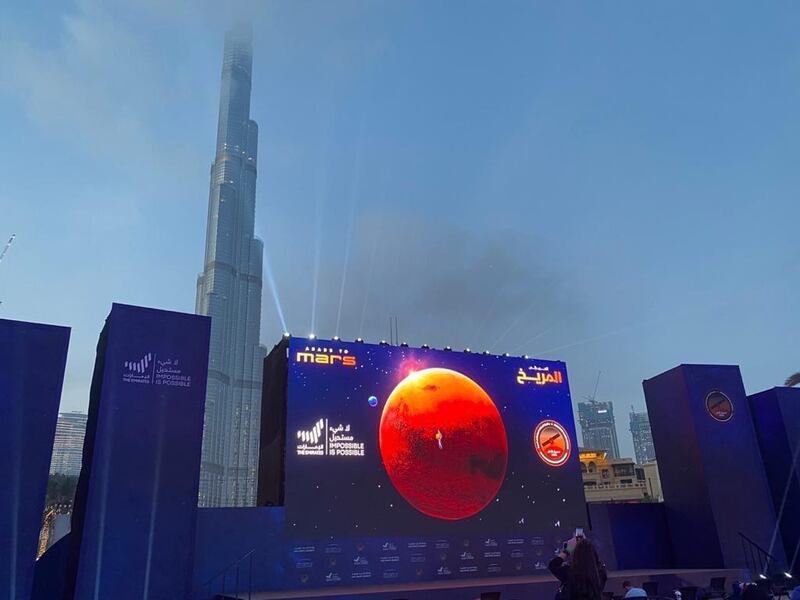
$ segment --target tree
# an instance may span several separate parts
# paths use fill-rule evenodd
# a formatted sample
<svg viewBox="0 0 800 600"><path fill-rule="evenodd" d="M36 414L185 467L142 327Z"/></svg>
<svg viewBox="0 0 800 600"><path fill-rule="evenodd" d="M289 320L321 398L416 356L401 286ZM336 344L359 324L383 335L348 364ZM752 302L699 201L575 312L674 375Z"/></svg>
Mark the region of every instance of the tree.
<svg viewBox="0 0 800 600"><path fill-rule="evenodd" d="M785 386L792 387L800 384L800 372L796 372L788 377L785 382Z"/></svg>
<svg viewBox="0 0 800 600"><path fill-rule="evenodd" d="M71 504L74 498L75 491L77 484L77 477L60 474L54 474L49 476L47 490L47 504Z"/></svg>

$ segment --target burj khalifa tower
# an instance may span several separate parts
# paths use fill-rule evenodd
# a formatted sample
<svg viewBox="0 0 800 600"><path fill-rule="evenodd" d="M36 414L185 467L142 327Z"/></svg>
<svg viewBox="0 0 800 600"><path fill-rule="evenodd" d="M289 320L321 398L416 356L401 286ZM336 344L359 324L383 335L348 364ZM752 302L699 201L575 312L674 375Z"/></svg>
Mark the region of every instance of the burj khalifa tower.
<svg viewBox="0 0 800 600"><path fill-rule="evenodd" d="M208 383L206 396L199 498L199 506L245 506L254 505L257 473L262 368L266 350L260 343L263 243L254 236L258 127L250 117L252 54L252 33L249 28L239 27L229 31L225 38L215 161L211 168L204 270L197 280L196 313L212 317Z"/></svg>

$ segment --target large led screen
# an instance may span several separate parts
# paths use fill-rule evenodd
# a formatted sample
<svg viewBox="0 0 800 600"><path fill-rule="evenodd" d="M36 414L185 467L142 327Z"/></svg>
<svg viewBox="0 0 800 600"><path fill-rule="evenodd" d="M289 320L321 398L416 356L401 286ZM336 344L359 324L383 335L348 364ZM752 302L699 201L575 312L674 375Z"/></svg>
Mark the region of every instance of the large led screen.
<svg viewBox="0 0 800 600"><path fill-rule="evenodd" d="M287 421L285 460L285 505L287 532L292 545L294 574L300 583L329 583L531 573L546 566L554 547L578 526L585 526L586 510L565 363L462 352L293 338L288 347Z"/></svg>

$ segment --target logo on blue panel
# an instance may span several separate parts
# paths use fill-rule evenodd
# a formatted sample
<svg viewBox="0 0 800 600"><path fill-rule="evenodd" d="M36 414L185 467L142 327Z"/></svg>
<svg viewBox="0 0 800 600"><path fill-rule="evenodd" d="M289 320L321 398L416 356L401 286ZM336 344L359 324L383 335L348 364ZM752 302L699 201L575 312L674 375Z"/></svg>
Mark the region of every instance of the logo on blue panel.
<svg viewBox="0 0 800 600"><path fill-rule="evenodd" d="M331 425L326 418L320 418L310 429L297 431L297 440L296 451L298 456L358 457L365 457L365 443L357 438L351 430L351 425L341 423L335 426Z"/></svg>
<svg viewBox="0 0 800 600"><path fill-rule="evenodd" d="M129 383L150 384L153 380L153 357L152 353L147 353L140 360L126 361L123 363L124 371L122 378L124 382Z"/></svg>
<svg viewBox="0 0 800 600"><path fill-rule="evenodd" d="M149 367L152 361L152 354L148 353L142 357L139 361L125 361L124 365L125 369L131 372L142 374L149 372Z"/></svg>
<svg viewBox="0 0 800 600"><path fill-rule="evenodd" d="M314 445L318 444L322 435L325 423L324 419L320 419L310 430L301 430L297 432L297 436L300 441L306 444Z"/></svg>
<svg viewBox="0 0 800 600"><path fill-rule="evenodd" d="M138 360L124 361L122 379L126 383L163 385L174 387L191 387L192 381L192 376L185 373L179 359L174 358L159 360L154 353L148 352Z"/></svg>

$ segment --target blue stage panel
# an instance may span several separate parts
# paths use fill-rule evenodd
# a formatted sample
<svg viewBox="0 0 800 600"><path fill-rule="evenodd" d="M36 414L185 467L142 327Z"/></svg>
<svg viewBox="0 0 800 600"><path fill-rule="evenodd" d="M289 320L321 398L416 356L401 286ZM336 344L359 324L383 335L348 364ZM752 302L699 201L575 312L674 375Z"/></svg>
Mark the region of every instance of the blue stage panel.
<svg viewBox="0 0 800 600"><path fill-rule="evenodd" d="M743 533L763 547L769 547L775 527L775 516L747 399L738 366L698 365L682 365L643 382L661 479L676 568L744 567L746 562L739 533Z"/></svg>
<svg viewBox="0 0 800 600"><path fill-rule="evenodd" d="M66 362L70 332L69 328L0 319L0 483L0 597L16 600L27 600L31 593L35 561L44 505L55 430Z"/></svg>
<svg viewBox="0 0 800 600"><path fill-rule="evenodd" d="M614 547L614 554L616 558L616 569L621 570L646 569L666 569L674 566L664 503L606 503L606 504L589 504L593 524L597 510L607 511Z"/></svg>
<svg viewBox="0 0 800 600"><path fill-rule="evenodd" d="M779 519L779 525L790 572L800 569L800 388L777 387L748 397L769 483L774 506Z"/></svg>
<svg viewBox="0 0 800 600"><path fill-rule="evenodd" d="M68 533L52 545L36 562L34 576L33 590L31 600L60 600L64 598L66 566L70 544L70 534Z"/></svg>
<svg viewBox="0 0 800 600"><path fill-rule="evenodd" d="M84 450L84 462L76 498L65 597L86 600L105 599L186 598L191 587L203 418L208 361L210 321L207 317L115 304L100 338L90 399L89 419Z"/></svg>
<svg viewBox="0 0 800 600"><path fill-rule="evenodd" d="M192 599L207 600L224 591L233 592L238 584L238 589L243 590L250 586L259 591L280 589L284 579L285 558L284 553L284 510L280 507L249 507L245 508L202 508L197 511L196 553Z"/></svg>

